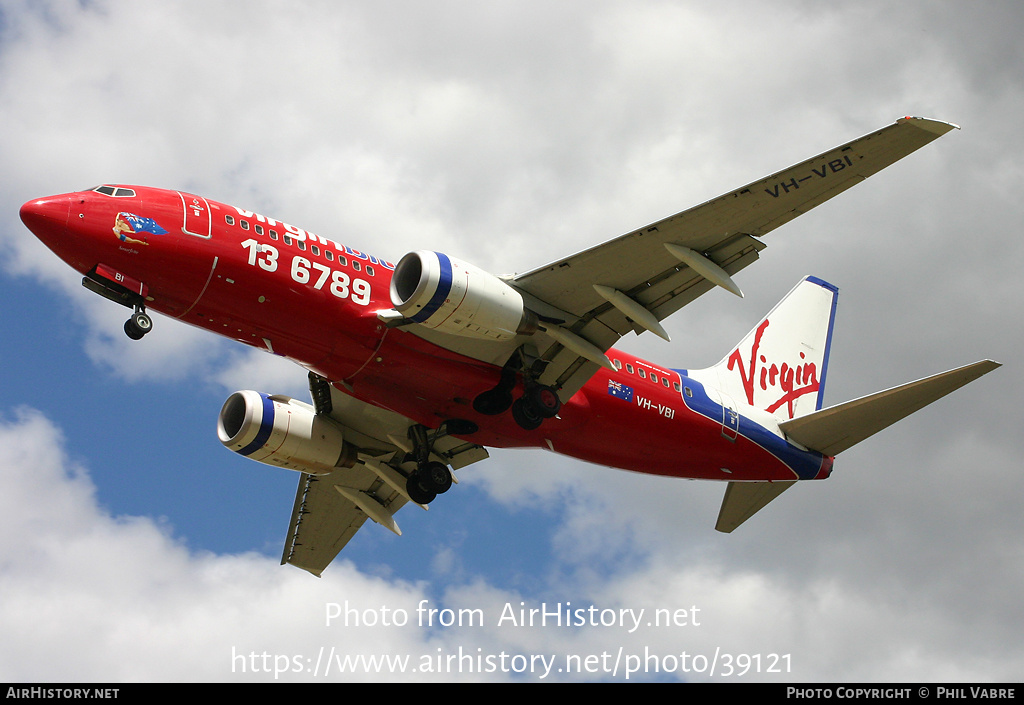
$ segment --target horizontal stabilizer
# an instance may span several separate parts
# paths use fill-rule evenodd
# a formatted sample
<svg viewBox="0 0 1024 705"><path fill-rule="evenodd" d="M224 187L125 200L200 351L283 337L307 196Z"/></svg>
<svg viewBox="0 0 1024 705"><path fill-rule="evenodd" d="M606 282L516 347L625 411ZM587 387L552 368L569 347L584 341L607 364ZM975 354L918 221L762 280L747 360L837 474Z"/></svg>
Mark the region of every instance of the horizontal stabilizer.
<svg viewBox="0 0 1024 705"><path fill-rule="evenodd" d="M722 504L715 529L725 533L730 533L797 481L777 481L775 482L729 482Z"/></svg>
<svg viewBox="0 0 1024 705"><path fill-rule="evenodd" d="M812 413L780 424L780 428L790 440L828 456L834 456L898 421L1000 366L997 362L985 360Z"/></svg>

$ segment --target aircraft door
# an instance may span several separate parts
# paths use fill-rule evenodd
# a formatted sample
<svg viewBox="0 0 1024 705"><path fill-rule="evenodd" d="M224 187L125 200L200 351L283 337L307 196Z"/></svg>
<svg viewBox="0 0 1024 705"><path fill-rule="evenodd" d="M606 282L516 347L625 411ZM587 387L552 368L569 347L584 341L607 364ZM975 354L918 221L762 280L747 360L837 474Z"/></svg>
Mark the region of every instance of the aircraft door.
<svg viewBox="0 0 1024 705"><path fill-rule="evenodd" d="M204 238L211 238L212 224L209 205L205 198L178 191L183 207L183 233Z"/></svg>

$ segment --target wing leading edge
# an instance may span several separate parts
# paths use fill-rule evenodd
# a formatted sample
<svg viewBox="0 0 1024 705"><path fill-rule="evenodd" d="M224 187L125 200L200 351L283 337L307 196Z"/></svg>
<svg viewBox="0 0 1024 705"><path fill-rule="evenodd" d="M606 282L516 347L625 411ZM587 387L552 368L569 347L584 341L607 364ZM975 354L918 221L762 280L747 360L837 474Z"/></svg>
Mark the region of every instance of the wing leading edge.
<svg viewBox="0 0 1024 705"><path fill-rule="evenodd" d="M542 312L560 311L565 313L565 328L605 351L629 331L641 332L646 329L595 289L595 285L619 292L662 320L717 285L730 288L731 276L755 261L765 245L759 238L958 127L952 124L923 118L906 117L889 126L842 145L707 202L600 245L510 279L510 283L535 302ZM540 355L548 364L541 382L563 388L563 399L576 392L597 369L597 365L553 340Z"/></svg>

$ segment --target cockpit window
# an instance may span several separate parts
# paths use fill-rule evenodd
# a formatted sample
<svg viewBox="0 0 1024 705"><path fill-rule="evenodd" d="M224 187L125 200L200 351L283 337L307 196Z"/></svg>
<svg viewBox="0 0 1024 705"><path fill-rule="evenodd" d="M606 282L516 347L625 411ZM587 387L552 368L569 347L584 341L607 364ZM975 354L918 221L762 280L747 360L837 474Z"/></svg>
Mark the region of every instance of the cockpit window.
<svg viewBox="0 0 1024 705"><path fill-rule="evenodd" d="M116 197L135 197L136 193L133 189L124 188L107 185L102 185L91 190L106 195Z"/></svg>

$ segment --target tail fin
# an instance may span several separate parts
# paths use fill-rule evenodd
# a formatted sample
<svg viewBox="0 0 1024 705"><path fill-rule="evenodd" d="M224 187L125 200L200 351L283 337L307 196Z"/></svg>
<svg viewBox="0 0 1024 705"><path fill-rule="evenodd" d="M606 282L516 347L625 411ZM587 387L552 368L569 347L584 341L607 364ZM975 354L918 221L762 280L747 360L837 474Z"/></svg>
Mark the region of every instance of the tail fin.
<svg viewBox="0 0 1024 705"><path fill-rule="evenodd" d="M838 297L838 288L815 277L804 277L728 355L712 367L688 372L691 377L731 397L771 413L782 422L808 414L821 408L830 347Z"/></svg>

